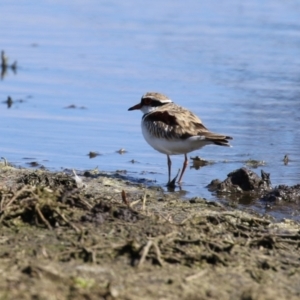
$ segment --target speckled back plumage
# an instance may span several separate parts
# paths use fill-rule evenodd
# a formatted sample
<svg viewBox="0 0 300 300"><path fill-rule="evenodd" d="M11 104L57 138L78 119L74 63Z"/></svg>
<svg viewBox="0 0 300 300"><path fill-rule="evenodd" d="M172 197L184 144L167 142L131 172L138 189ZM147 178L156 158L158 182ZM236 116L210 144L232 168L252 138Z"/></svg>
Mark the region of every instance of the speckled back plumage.
<svg viewBox="0 0 300 300"><path fill-rule="evenodd" d="M202 123L202 121L194 114L190 111L171 102L164 105L158 108L154 111L144 115L143 117L144 125L149 131L150 134L158 138L164 138L169 140L176 139L186 139L195 136L201 136L212 141L215 141L216 144L224 145L228 144L229 145L226 139L230 139L230 137L210 132Z"/></svg>

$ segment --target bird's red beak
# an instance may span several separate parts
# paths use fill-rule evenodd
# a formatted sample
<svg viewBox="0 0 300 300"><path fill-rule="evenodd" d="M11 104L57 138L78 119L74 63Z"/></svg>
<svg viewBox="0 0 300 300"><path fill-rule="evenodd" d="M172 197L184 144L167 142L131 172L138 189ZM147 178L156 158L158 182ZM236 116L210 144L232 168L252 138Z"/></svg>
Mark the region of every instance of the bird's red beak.
<svg viewBox="0 0 300 300"><path fill-rule="evenodd" d="M128 111L139 109L141 109L141 107L142 107L140 103L138 104L137 104L129 108Z"/></svg>

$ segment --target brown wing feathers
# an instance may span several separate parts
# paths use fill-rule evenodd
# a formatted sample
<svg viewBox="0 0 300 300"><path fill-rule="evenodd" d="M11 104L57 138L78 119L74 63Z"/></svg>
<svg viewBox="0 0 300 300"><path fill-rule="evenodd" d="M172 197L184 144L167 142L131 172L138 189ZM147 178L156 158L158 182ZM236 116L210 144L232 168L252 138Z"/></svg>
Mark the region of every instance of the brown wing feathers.
<svg viewBox="0 0 300 300"><path fill-rule="evenodd" d="M154 135L162 137L169 139L176 138L186 139L193 136L205 136L207 140L209 140L217 145L224 146L229 146L228 141L232 137L210 132L205 126L204 126L199 118L189 111L184 109L180 107L185 112L182 114L177 114L177 117L171 110L155 111L145 116L144 120L147 125L149 129ZM152 122L156 122L155 126L151 126Z"/></svg>

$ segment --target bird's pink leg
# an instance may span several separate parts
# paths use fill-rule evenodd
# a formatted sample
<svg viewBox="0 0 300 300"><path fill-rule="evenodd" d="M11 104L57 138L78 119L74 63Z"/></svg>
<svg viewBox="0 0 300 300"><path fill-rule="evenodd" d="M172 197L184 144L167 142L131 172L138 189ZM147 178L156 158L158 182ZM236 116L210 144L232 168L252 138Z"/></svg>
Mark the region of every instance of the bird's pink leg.
<svg viewBox="0 0 300 300"><path fill-rule="evenodd" d="M185 171L185 170L188 165L188 161L187 154L185 154L185 159L184 161L182 170L179 178L178 183L181 183L181 180Z"/></svg>

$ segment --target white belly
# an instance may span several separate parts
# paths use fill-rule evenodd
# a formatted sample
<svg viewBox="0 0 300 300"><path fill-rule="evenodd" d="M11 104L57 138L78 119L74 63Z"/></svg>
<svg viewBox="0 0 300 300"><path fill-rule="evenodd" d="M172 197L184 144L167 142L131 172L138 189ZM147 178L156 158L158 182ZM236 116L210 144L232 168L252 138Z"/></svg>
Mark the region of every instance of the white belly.
<svg viewBox="0 0 300 300"><path fill-rule="evenodd" d="M158 138L154 136L149 134L149 132L145 126L144 127L142 121L142 132L145 139L148 143L150 145L156 150L162 153L170 155L174 155L185 154L201 148L206 145L211 144L210 141L205 140L205 137L197 136L186 139L170 139Z"/></svg>

